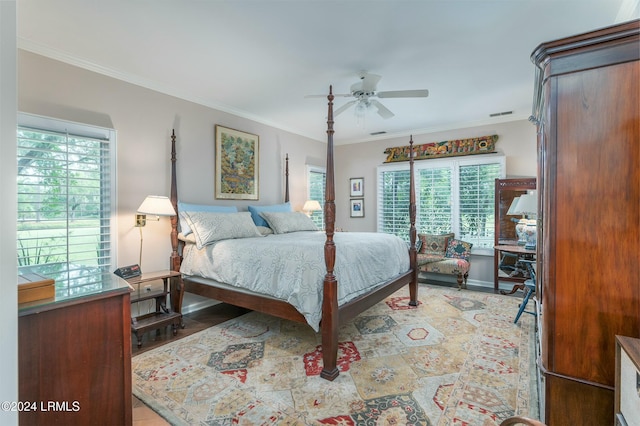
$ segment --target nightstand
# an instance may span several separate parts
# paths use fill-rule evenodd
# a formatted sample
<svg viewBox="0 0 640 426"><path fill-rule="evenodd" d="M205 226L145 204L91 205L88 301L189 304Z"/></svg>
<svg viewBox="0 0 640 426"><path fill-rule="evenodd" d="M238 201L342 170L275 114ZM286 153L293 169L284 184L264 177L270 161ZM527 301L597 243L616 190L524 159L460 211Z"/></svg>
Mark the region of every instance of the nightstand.
<svg viewBox="0 0 640 426"><path fill-rule="evenodd" d="M148 273L144 273L137 277L131 278L126 280L133 288L131 295L131 304L138 303L148 300L155 300L155 311L139 316L132 316L131 321L131 329L137 339L137 346L142 347L142 337L146 331L159 329L168 325L172 325L173 335L177 335L178 327L185 328L182 320L181 307L183 291L182 279L180 273L175 271L166 270ZM159 280L163 281L163 289L154 289L151 286L147 287L144 284ZM167 306L167 297L170 296L171 302L171 310Z"/></svg>

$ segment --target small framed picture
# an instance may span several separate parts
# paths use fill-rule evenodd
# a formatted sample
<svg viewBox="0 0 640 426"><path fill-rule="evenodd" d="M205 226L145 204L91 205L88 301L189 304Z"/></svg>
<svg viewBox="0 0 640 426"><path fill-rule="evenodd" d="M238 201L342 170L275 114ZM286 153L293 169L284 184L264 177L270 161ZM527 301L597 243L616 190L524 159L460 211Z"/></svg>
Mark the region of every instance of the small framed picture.
<svg viewBox="0 0 640 426"><path fill-rule="evenodd" d="M355 218L360 218L364 217L364 199L351 199L350 202L350 217Z"/></svg>
<svg viewBox="0 0 640 426"><path fill-rule="evenodd" d="M353 197L363 197L364 195L364 178L350 178L350 196Z"/></svg>

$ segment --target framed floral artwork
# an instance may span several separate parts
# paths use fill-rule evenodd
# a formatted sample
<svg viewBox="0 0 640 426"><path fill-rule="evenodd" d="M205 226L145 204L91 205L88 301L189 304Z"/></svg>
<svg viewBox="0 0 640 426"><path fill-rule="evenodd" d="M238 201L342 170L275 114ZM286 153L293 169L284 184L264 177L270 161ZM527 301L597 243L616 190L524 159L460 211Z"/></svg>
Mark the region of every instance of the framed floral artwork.
<svg viewBox="0 0 640 426"><path fill-rule="evenodd" d="M215 199L257 200L259 196L259 136L221 126L216 124L215 129Z"/></svg>

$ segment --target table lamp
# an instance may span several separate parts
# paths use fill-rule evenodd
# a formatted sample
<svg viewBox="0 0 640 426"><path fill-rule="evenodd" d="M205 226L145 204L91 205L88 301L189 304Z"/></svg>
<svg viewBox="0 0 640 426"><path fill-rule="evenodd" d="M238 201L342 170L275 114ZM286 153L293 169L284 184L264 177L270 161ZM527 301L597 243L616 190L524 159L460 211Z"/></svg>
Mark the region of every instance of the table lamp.
<svg viewBox="0 0 640 426"><path fill-rule="evenodd" d="M317 211L322 210L322 208L317 200L307 200L304 205L302 210L304 211L306 215L310 217L313 213L313 211Z"/></svg>
<svg viewBox="0 0 640 426"><path fill-rule="evenodd" d="M532 250L536 248L537 233L536 220L532 219L526 220L525 216L537 216L537 196L535 192L532 192L519 197L515 210L515 214L522 214L523 218L519 222L516 228L519 236L518 245L524 245L526 249Z"/></svg>

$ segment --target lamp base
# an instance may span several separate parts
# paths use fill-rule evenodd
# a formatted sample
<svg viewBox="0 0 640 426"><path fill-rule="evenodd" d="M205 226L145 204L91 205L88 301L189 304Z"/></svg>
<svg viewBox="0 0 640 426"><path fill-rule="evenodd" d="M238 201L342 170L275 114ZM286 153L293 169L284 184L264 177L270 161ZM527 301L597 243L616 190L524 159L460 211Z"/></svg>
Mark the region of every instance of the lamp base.
<svg viewBox="0 0 640 426"><path fill-rule="evenodd" d="M521 219L520 219L516 225L516 233L518 237L517 245L522 246L524 246L527 242L526 234L525 233L525 229L527 225L527 220L523 218Z"/></svg>
<svg viewBox="0 0 640 426"><path fill-rule="evenodd" d="M537 228L535 220L528 220L524 231L524 235L526 243L524 248L528 250L535 250L537 243Z"/></svg>

